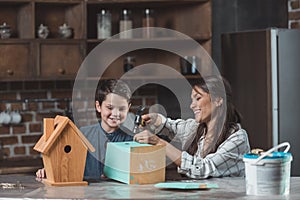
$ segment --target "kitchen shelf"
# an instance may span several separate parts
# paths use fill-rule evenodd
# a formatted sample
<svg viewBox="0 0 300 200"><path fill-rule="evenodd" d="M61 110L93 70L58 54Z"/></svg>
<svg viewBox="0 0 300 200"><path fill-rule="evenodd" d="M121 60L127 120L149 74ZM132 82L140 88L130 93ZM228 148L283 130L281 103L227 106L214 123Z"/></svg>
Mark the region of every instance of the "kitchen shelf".
<svg viewBox="0 0 300 200"><path fill-rule="evenodd" d="M175 80L179 78L177 77L161 76L146 76L132 77L128 76L123 80L131 80L135 81L148 80ZM199 75L182 75L183 80L184 79L189 79L189 80L193 79L197 79L202 77ZM85 80L90 81L97 81L100 79L96 77L90 77ZM104 80L107 79L111 79L111 77L109 76L103 76L100 78ZM117 77L115 78L119 78L121 77Z"/></svg>
<svg viewBox="0 0 300 200"><path fill-rule="evenodd" d="M43 1L41 2L37 2L35 6L35 29L36 31L41 24L48 26L50 31L49 38L59 38L58 30L60 25L61 27L65 23L73 29L73 39L84 39L84 21L83 4L79 1L63 2L65 1L59 2L58 1L52 2Z"/></svg>
<svg viewBox="0 0 300 200"><path fill-rule="evenodd" d="M170 0L59 0L0 0L0 24L6 23L12 28L12 36L8 39L0 39L0 66L2 71L0 74L1 81L27 80L70 79L74 79L79 68L82 62L89 53L99 44L105 40L97 40L97 14L104 8L110 10L112 14L112 35L119 34L119 22L122 9L126 8L132 10L133 28L138 28L142 27L142 23L143 13L146 8L154 9L155 26L174 30L185 34L198 42L211 56L211 41L212 37L211 22L211 0L180 0L176 1ZM123 68L123 61L125 56L135 56L138 65L150 62L165 64L179 70L179 56L151 49L128 52L118 58L109 66L104 75L110 77L120 77L124 73ZM181 45L188 56L194 50L184 44L188 40L169 37L152 38L116 39L111 41L116 47L133 43L154 44ZM60 39L58 33L59 26L63 25L65 23L73 29L73 37L68 39ZM41 39L37 37L37 30L41 24L48 26L50 32L49 37L45 39ZM88 76L93 76L93 73L89 73ZM9 69L13 68L13 74Z"/></svg>
<svg viewBox="0 0 300 200"><path fill-rule="evenodd" d="M33 3L30 1L24 1L26 0L16 1L14 0L10 1L6 0L8 1L0 1L0 24L6 23L6 24L10 26L12 34L11 33L11 38L20 38L22 39L33 38L33 21L32 23L33 15L32 9Z"/></svg>
<svg viewBox="0 0 300 200"><path fill-rule="evenodd" d="M185 42L189 40L187 39L179 39L175 37L154 37L152 38L143 38L125 39L110 39L109 38L110 42L123 43L142 42L150 42L148 43L157 42L179 42ZM88 39L87 42L92 43L100 43L106 40L102 39ZM196 41L203 41L211 39L208 36L204 39L194 38L190 38Z"/></svg>

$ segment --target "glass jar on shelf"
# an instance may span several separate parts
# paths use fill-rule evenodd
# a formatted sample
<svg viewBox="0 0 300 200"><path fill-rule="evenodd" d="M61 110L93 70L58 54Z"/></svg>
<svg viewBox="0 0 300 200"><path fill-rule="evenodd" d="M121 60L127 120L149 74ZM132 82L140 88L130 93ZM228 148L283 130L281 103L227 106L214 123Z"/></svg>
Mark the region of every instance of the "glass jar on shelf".
<svg viewBox="0 0 300 200"><path fill-rule="evenodd" d="M181 73L184 75L195 75L199 74L198 69L198 67L200 63L200 59L196 56L183 56L185 57L180 57L180 63Z"/></svg>
<svg viewBox="0 0 300 200"><path fill-rule="evenodd" d="M44 39L48 38L50 32L47 26L43 25L45 24L40 24L39 28L38 26L37 34L39 38Z"/></svg>
<svg viewBox="0 0 300 200"><path fill-rule="evenodd" d="M59 26L58 33L59 33L59 37L62 38L66 38L64 39L68 38L72 38L73 36L73 29L65 23L63 25Z"/></svg>
<svg viewBox="0 0 300 200"><path fill-rule="evenodd" d="M119 24L120 37L121 39L125 39L132 38L132 33L131 29L133 28L133 23L131 17L131 11L127 9L123 9L122 12L121 18Z"/></svg>
<svg viewBox="0 0 300 200"><path fill-rule="evenodd" d="M105 39L111 37L112 25L111 18L111 14L109 10L102 9L100 13L97 14L97 38L100 39Z"/></svg>
<svg viewBox="0 0 300 200"><path fill-rule="evenodd" d="M133 56L127 56L124 58L124 62L123 69L124 67L124 72L128 72L129 70L133 69L136 63L135 57Z"/></svg>
<svg viewBox="0 0 300 200"><path fill-rule="evenodd" d="M150 38L154 36L154 33L152 28L150 27L154 27L154 21L153 10L148 8L144 10L144 16L142 21L143 31L143 37L146 38Z"/></svg>
<svg viewBox="0 0 300 200"><path fill-rule="evenodd" d="M0 35L1 39L5 39L10 38L11 34L11 29L9 25L8 26L5 22L1 25L0 26Z"/></svg>

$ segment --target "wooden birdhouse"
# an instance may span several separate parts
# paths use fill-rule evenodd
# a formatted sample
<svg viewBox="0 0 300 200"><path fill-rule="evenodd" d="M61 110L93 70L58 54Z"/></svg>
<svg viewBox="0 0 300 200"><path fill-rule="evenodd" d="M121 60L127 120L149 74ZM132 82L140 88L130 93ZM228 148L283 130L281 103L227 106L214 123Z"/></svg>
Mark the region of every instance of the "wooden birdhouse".
<svg viewBox="0 0 300 200"><path fill-rule="evenodd" d="M105 162L104 171L104 175L109 178L125 183L130 184L151 184L165 181L166 150L165 145L158 145L142 144L135 142L108 142L107 146Z"/></svg>
<svg viewBox="0 0 300 200"><path fill-rule="evenodd" d="M85 137L69 118L57 115L55 118L44 118L44 134L39 140L34 147L34 151L35 150L42 153L42 157L44 166L46 173L47 178L43 180L44 184L55 186L64 186L85 185L89 184L83 180L87 151L88 150L92 152L96 150L94 148Z"/></svg>

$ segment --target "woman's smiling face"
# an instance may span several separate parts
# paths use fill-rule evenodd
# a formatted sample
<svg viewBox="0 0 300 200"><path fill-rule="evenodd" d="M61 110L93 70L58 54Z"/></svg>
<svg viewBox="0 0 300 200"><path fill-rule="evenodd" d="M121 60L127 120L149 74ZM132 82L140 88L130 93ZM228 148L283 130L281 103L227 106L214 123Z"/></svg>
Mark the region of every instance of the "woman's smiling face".
<svg viewBox="0 0 300 200"><path fill-rule="evenodd" d="M192 91L191 97L192 101L190 107L193 111L194 112L195 120L200 123L201 122L208 122L210 119L214 106L211 101L211 97L209 93L205 92L204 90L197 86L195 86Z"/></svg>
<svg viewBox="0 0 300 200"><path fill-rule="evenodd" d="M130 105L127 100L123 97L119 95L113 93L109 93L106 97L106 99L102 102L101 106L97 100L96 103L96 107L97 111L101 113L101 124L103 129L108 133L112 132L119 128L120 124L124 122L128 113Z"/></svg>

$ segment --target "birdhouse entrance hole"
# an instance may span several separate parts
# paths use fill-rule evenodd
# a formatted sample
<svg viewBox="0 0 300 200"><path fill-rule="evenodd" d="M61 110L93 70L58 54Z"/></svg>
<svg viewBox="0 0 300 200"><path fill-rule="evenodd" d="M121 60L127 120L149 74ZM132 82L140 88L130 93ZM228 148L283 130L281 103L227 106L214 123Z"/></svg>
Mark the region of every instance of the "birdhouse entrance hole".
<svg viewBox="0 0 300 200"><path fill-rule="evenodd" d="M70 145L66 145L64 148L65 153L69 153L71 150L71 146Z"/></svg>

